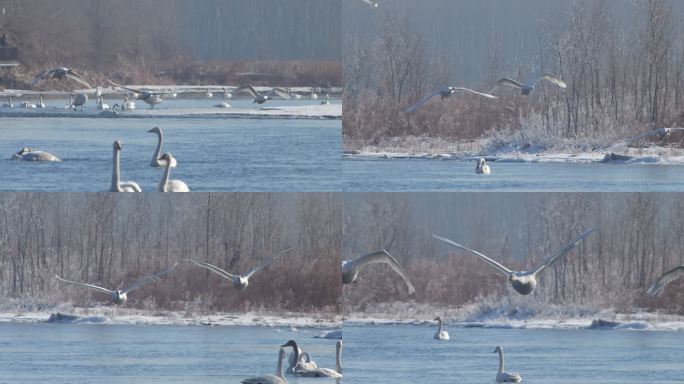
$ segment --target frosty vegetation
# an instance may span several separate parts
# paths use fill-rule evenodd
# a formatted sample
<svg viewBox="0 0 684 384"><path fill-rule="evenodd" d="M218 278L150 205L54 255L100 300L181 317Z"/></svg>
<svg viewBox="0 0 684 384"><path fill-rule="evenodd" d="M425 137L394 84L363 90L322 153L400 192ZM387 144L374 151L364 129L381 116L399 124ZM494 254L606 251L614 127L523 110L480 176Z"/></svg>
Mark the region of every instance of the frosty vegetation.
<svg viewBox="0 0 684 384"><path fill-rule="evenodd" d="M444 1L434 0L429 3L441 11L437 20L415 19L416 8L405 14L401 7L388 5L377 12L374 30L367 36L347 34L344 43L345 107L343 129L346 149L357 149L363 146L380 144L392 137L423 136L463 141L493 136L501 146L513 141L523 148L532 145L550 146L565 139L580 141L594 140L607 145L646 129L684 125L684 41L681 22L671 0L649 0L634 2L587 0L536 2L511 3L490 8L479 2L467 2L456 8ZM525 80L544 72L558 74L569 86L564 91L553 86L541 85L529 96L522 96L507 87L495 92L499 101L458 95L443 101L436 97L413 115L402 112L426 94L447 85L466 86L488 92L495 81L504 76ZM522 41L520 35L500 30L499 7L520 7L519 12L500 23L513 24L512 30L535 28L536 44ZM626 8L630 9L634 21L619 22ZM434 36L423 33L425 23L435 25ZM670 141L679 142L683 137L674 134ZM465 73L472 77L454 76L454 73ZM463 67L480 69L465 72Z"/></svg>
<svg viewBox="0 0 684 384"><path fill-rule="evenodd" d="M350 313L388 313L395 316L450 309L459 315L481 318L494 314L514 317L523 313L554 313L559 316L574 316L609 309L624 313L645 310L684 314L684 280L668 286L662 296L655 298L646 295L646 288L665 271L684 263L684 239L679 235L684 228L684 220L681 215L684 204L676 194L496 194L452 194L427 193L414 195L396 194L358 194L345 196L344 241L342 258L347 259L384 247L402 263L416 288L416 295L408 296L405 285L389 267L376 265L365 268L357 283L344 289L345 312ZM537 289L529 296L521 296L512 289L504 276L475 256L448 247L432 239L432 233L444 236L490 256L512 269L528 270L556 252L592 224L600 228L551 269L542 273Z"/></svg>
<svg viewBox="0 0 684 384"><path fill-rule="evenodd" d="M228 280L183 261L174 272L156 283L148 285L130 294L126 307L153 310L187 311L195 313L267 311L316 313L320 315L337 313L337 302L340 292L340 263L339 198L333 194L270 194L266 193L224 194L195 193L186 196L149 194L137 196L102 193L87 194L27 193L0 194L0 303L10 301L48 307L71 302L77 306L90 306L109 301L105 295L85 289L61 284L54 278L55 274L73 280L98 284L111 288L124 287L141 277L166 268L185 258L212 263L231 272L245 273L270 256L288 248L293 250L253 276L247 289L239 291L231 287Z"/></svg>

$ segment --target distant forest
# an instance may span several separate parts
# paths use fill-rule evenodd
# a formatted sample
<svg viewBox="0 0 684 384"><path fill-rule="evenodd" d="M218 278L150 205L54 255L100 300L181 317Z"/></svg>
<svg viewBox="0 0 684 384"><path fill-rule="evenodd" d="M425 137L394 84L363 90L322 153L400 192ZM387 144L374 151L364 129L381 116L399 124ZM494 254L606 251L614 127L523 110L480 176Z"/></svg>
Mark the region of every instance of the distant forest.
<svg viewBox="0 0 684 384"><path fill-rule="evenodd" d="M6 33L9 42L19 48L23 68L4 74L4 87L23 86L30 77L22 71L33 72L41 68L62 65L82 71L97 84L104 77L111 77L127 83L154 81L197 83L234 83L242 80L235 73L259 73L268 75L263 81L277 81L279 85L307 85L322 86L341 85L341 14L338 2L323 0L252 1L241 0L0 0L0 33Z"/></svg>

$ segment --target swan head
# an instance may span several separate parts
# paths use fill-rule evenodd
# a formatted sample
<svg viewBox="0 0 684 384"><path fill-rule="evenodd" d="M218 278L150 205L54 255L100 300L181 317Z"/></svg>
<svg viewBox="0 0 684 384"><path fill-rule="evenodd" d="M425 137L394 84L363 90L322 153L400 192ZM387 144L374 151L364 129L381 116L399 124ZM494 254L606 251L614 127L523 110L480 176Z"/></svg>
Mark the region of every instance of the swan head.
<svg viewBox="0 0 684 384"><path fill-rule="evenodd" d="M122 146L121 141L117 140L115 142L114 140L113 146L114 150L122 150Z"/></svg>
<svg viewBox="0 0 684 384"><path fill-rule="evenodd" d="M501 347L502 346L496 346L496 347L493 353L503 353L503 351Z"/></svg>
<svg viewBox="0 0 684 384"><path fill-rule="evenodd" d="M439 316L438 316L432 321L442 321L441 317Z"/></svg>
<svg viewBox="0 0 684 384"><path fill-rule="evenodd" d="M510 274L509 277L509 282L513 282L517 280L518 279L516 275L514 274Z"/></svg>
<svg viewBox="0 0 684 384"><path fill-rule="evenodd" d="M478 165L482 166L483 165L484 165L486 161L484 161L486 160L482 157L478 159Z"/></svg>
<svg viewBox="0 0 684 384"><path fill-rule="evenodd" d="M159 127L155 127L151 129L146 132L151 133L161 134L161 129Z"/></svg>
<svg viewBox="0 0 684 384"><path fill-rule="evenodd" d="M21 156L32 151L33 150L29 147L22 147L17 153L18 156Z"/></svg>
<svg viewBox="0 0 684 384"><path fill-rule="evenodd" d="M171 153L164 153L160 158L160 160L166 161L167 163L171 164L175 158L173 157Z"/></svg>
<svg viewBox="0 0 684 384"><path fill-rule="evenodd" d="M281 348L292 347L295 351L298 348L296 342L293 340L289 340L286 344L282 345L281 344Z"/></svg>
<svg viewBox="0 0 684 384"><path fill-rule="evenodd" d="M336 343L336 349L338 349L338 350L342 348L343 344L342 340L338 340Z"/></svg>

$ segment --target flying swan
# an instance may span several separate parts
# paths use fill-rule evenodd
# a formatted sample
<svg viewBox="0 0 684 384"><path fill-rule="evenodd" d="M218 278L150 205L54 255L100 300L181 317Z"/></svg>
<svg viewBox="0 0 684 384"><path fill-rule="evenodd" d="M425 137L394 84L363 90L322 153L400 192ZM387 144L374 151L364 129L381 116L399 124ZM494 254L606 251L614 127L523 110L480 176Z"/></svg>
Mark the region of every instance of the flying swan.
<svg viewBox="0 0 684 384"><path fill-rule="evenodd" d="M92 88L90 85L81 75L70 69L65 67L60 67L54 69L45 71L40 73L33 79L32 84L35 85L43 80L49 79L62 80L66 78L71 79L88 88Z"/></svg>
<svg viewBox="0 0 684 384"><path fill-rule="evenodd" d="M348 284L356 282L360 269L369 264L382 263L388 264L393 270L403 278L408 288L409 294L413 294L415 290L408 276L399 263L389 252L383 249L375 252L360 256L355 259L342 261L342 284Z"/></svg>
<svg viewBox="0 0 684 384"><path fill-rule="evenodd" d="M528 95L534 90L537 83L542 80L546 80L557 86L562 89L567 88L567 84L558 77L550 73L546 73L541 76L535 79L531 79L527 82L523 84L515 80L505 77L497 81L489 93L491 93L497 88L501 85L505 85L519 89L520 89L522 95Z"/></svg>
<svg viewBox="0 0 684 384"><path fill-rule="evenodd" d="M384 0L362 0L363 3L367 4L371 7L374 8L378 8L379 6Z"/></svg>
<svg viewBox="0 0 684 384"><path fill-rule="evenodd" d="M283 362L285 358L286 352L284 348L281 348L279 351L278 361L275 375L267 374L259 376L248 378L240 382L243 384L287 384L288 382L284 376L283 369Z"/></svg>
<svg viewBox="0 0 684 384"><path fill-rule="evenodd" d="M479 158L479 159L476 166L475 171L476 174L480 174L489 175L491 172L489 165L487 165L485 159L483 158Z"/></svg>
<svg viewBox="0 0 684 384"><path fill-rule="evenodd" d="M233 287L241 290L246 288L249 284L249 278L255 273L270 264L284 254L289 252L293 249L291 248L280 252L280 253L273 256L260 264L248 273L245 275L234 275L220 268L208 263L200 262L189 259L184 259L184 260L215 273L226 279L231 280Z"/></svg>
<svg viewBox="0 0 684 384"><path fill-rule="evenodd" d="M499 366L496 381L500 383L507 382L521 382L522 378L520 374L516 372L504 372L504 361L503 350L501 346L497 346L494 352L499 354Z"/></svg>
<svg viewBox="0 0 684 384"><path fill-rule="evenodd" d="M60 162L63 161L56 156L50 153L42 151L35 151L29 147L25 147L16 153L12 155L11 160L36 161L41 161Z"/></svg>
<svg viewBox="0 0 684 384"><path fill-rule="evenodd" d="M120 181L120 153L122 149L121 141L116 140L113 144L113 166L112 179L110 188L110 192L142 192L140 186L136 183L131 181L123 182Z"/></svg>
<svg viewBox="0 0 684 384"><path fill-rule="evenodd" d="M656 296L660 295L665 287L670 283L680 277L684 276L684 266L678 266L662 275L648 290L647 293L652 296Z"/></svg>
<svg viewBox="0 0 684 384"><path fill-rule="evenodd" d="M342 341L338 340L336 343L336 368L335 370L327 368L317 368L305 370L301 370L295 371L295 376L310 377L321 377L338 378L342 378L341 354L342 348Z"/></svg>
<svg viewBox="0 0 684 384"><path fill-rule="evenodd" d="M461 87L448 86L440 90L434 92L422 98L419 102L405 110L406 113L412 113L417 111L421 107L429 100L437 95L441 95L441 99L449 98L451 95L457 92L465 92L473 94L490 99L497 99L497 97L493 95L485 93L478 92L467 88Z"/></svg>
<svg viewBox="0 0 684 384"><path fill-rule="evenodd" d="M438 316L433 320L438 321L439 327L439 329L433 338L435 339L442 340L449 340L450 338L449 333L445 330L443 328L443 322L442 317Z"/></svg>
<svg viewBox="0 0 684 384"><path fill-rule="evenodd" d="M186 183L181 180L175 179L169 180L170 175L171 165L176 162L174 158L171 153L166 153L162 156L161 160L166 163L165 169L160 183L158 188L159 192L190 192L190 190Z"/></svg>
<svg viewBox="0 0 684 384"><path fill-rule="evenodd" d="M237 88L237 92L245 91L251 95L254 98L253 103L259 104L263 104L268 101L272 99L271 95L274 94L284 99L289 99L290 97L286 89L281 88L277 87L272 89L272 91L268 95L258 92L252 85L240 86L242 87Z"/></svg>
<svg viewBox="0 0 684 384"><path fill-rule="evenodd" d="M150 109L154 109L155 105L159 104L163 102L163 100L159 94L152 92L144 91L123 86L116 83L110 80L107 80L112 86L133 92L136 96L137 100L141 100L149 105Z"/></svg>
<svg viewBox="0 0 684 384"><path fill-rule="evenodd" d="M163 134L161 128L155 127L147 131L149 133L155 133L158 137L158 141L156 149L153 155L153 158L150 164L153 167L166 167L166 160L161 159L161 153L163 142ZM175 159L172 159L171 163L171 167L174 168L178 165Z"/></svg>
<svg viewBox="0 0 684 384"><path fill-rule="evenodd" d="M564 256L572 250L583 240L590 234L595 231L596 227L593 227L583 233L571 243L567 245L561 250L544 261L543 264L533 271L512 271L498 262L488 257L481 253L456 243L449 239L442 237L433 234L433 237L457 248L467 251L476 255L489 264L507 276L513 288L519 293L526 296L535 290L537 283L537 276L545 269L552 266Z"/></svg>
<svg viewBox="0 0 684 384"><path fill-rule="evenodd" d="M94 289L103 293L110 295L110 300L116 304L123 304L127 299L127 294L134 290L139 288L173 271L179 263L176 263L170 268L152 275L147 276L139 280L127 288L120 290L112 290L91 284L82 283L66 280L55 274L55 278L62 282L83 287Z"/></svg>

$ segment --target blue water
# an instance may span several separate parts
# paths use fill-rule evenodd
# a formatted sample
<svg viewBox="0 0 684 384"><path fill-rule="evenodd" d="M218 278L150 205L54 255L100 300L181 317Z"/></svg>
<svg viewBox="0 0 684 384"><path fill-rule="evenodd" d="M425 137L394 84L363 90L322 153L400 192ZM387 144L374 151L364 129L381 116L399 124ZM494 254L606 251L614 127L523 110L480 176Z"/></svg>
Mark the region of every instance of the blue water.
<svg viewBox="0 0 684 384"><path fill-rule="evenodd" d="M457 160L413 159L389 159L345 158L342 162L344 191L493 191L588 192L684 192L684 165L576 163L545 163L489 162L493 174L487 175L478 175L474 174L475 163Z"/></svg>
<svg viewBox="0 0 684 384"><path fill-rule="evenodd" d="M238 383L245 378L257 375L275 373L279 347L290 339L296 339L321 367L335 368L335 340L313 339L314 331L293 332L287 329L258 327L155 326L33 324L0 324L0 383L103 383ZM335 382L329 379L285 377L292 383Z"/></svg>
<svg viewBox="0 0 684 384"><path fill-rule="evenodd" d="M164 132L164 151L170 151L180 164L171 173L171 178L184 180L193 191L340 191L341 147L340 134L341 122L336 120L252 119L175 119L171 118L157 119L25 118L7 118L0 118L0 189L7 191L105 191L109 189L112 169L112 142L121 139L123 146L121 167L122 180L136 181L146 191L155 191L162 176L162 169L149 167L157 142L156 136L146 131L158 125ZM64 161L59 163L43 163L5 160L24 146L53 153Z"/></svg>
<svg viewBox="0 0 684 384"><path fill-rule="evenodd" d="M682 383L684 372L684 333L672 332L573 330L530 330L463 328L448 328L451 337L450 341L433 340L436 327L416 326L345 327L344 373L344 381L348 383L380 384L391 383L494 383L498 367L498 356L492 352L498 344L504 348L506 370L521 373L524 383L580 383L584 384L639 383Z"/></svg>

